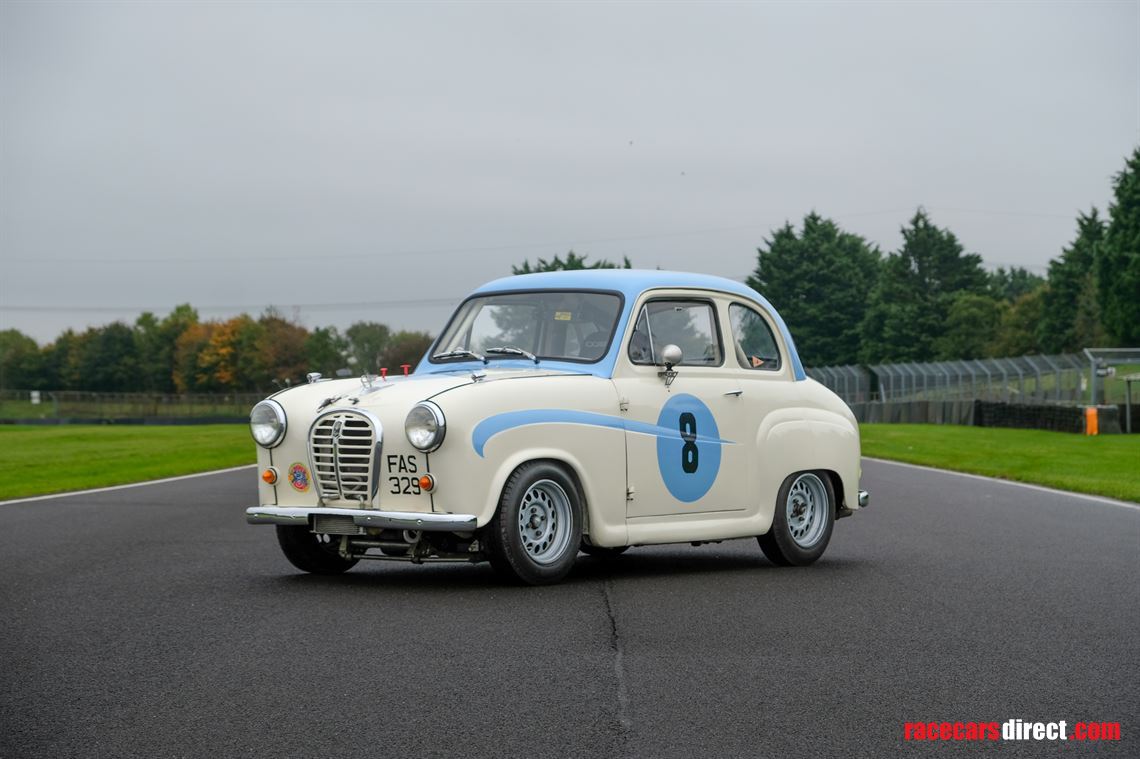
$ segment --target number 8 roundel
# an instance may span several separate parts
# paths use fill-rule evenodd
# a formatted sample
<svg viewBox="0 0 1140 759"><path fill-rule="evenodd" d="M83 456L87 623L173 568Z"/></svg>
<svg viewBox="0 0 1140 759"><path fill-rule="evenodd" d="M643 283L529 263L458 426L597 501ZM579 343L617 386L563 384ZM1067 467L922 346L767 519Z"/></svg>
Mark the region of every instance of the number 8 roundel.
<svg viewBox="0 0 1140 759"><path fill-rule="evenodd" d="M680 501L690 503L699 500L709 491L716 479L720 465L722 444L716 422L709 408L696 397L688 394L677 394L664 405L658 418L657 453L659 471L669 492Z"/></svg>

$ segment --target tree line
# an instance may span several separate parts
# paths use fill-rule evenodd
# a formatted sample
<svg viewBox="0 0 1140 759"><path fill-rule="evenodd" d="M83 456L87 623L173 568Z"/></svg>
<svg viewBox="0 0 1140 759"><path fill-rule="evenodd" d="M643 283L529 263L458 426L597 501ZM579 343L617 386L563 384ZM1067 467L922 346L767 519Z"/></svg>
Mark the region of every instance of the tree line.
<svg viewBox="0 0 1140 759"><path fill-rule="evenodd" d="M267 392L304 381L305 374L316 370L330 377L343 368L357 373L376 372L383 366L398 374L402 363L415 366L434 338L425 332L394 331L377 322L356 322L342 332L335 327L306 328L270 309L256 319L244 313L227 320L202 321L194 307L184 303L161 318L147 311L132 324L118 322L78 332L67 330L45 347L15 330L0 331L0 388L75 390L110 392L191 393Z"/></svg>
<svg viewBox="0 0 1140 759"><path fill-rule="evenodd" d="M884 255L876 246L813 210L797 229L789 222L773 231L758 248L755 269L746 282L769 299L787 322L806 366L966 359L1075 351L1087 346L1140 346L1140 148L1136 148L1112 182L1113 200L1105 217L1096 207L1077 215L1074 239L1050 262L1045 278L1018 267L985 270L981 256L966 250L949 228L939 227L921 207L901 229L902 245ZM256 318L243 314L224 321L203 321L190 305L180 305L163 317L144 312L133 324L118 322L80 332L68 330L44 347L16 330L0 331L0 388L164 392L263 392L301 382L309 370L329 375L344 367L355 373L416 364L434 338L425 332L393 331L377 322L357 322L342 332L334 327L305 328L272 309ZM512 266L513 273L592 268L631 268L631 262L592 261L571 251L567 256Z"/></svg>

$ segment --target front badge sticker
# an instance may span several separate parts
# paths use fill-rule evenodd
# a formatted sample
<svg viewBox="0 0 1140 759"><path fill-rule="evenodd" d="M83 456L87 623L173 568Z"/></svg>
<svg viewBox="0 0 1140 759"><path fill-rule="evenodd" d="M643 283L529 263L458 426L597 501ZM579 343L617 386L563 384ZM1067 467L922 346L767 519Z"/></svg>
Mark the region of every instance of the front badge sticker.
<svg viewBox="0 0 1140 759"><path fill-rule="evenodd" d="M298 492L307 492L310 488L310 481L309 472L303 464L298 462L292 464L288 471L288 477L291 487Z"/></svg>

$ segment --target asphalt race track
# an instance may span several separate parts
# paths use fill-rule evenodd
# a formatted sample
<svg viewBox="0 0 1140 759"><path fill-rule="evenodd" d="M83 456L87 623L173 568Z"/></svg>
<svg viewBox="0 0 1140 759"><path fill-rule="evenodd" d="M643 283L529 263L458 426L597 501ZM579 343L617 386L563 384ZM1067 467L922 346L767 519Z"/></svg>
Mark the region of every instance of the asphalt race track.
<svg viewBox="0 0 1140 759"><path fill-rule="evenodd" d="M254 470L45 501L0 505L0 757L347 757L422 756L613 757L974 755L995 750L1002 756L1140 755L1140 510L1104 502L870 461L863 468L872 508L839 524L824 560L807 569L775 568L752 541L634 549L611 564L583 556L566 584L545 589L504 586L487 566L363 563L342 578L299 575L280 555L271 528L246 526L242 510L255 499ZM1120 721L1124 740L1117 743L904 743L905 721Z"/></svg>

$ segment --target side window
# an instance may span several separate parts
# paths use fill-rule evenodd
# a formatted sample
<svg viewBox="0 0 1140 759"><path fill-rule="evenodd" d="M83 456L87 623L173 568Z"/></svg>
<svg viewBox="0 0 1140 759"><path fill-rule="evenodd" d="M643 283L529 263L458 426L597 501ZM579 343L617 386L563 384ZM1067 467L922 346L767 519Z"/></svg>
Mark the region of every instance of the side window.
<svg viewBox="0 0 1140 759"><path fill-rule="evenodd" d="M755 310L734 302L729 308L730 319L736 358L741 367L748 369L776 371L780 369L781 363L776 341L765 319Z"/></svg>
<svg viewBox="0 0 1140 759"><path fill-rule="evenodd" d="M629 345L629 357L634 364L659 364L663 348L671 343L682 349L682 366L721 366L723 356L715 314L711 304L704 301L670 300L660 300L647 302L639 314Z"/></svg>

